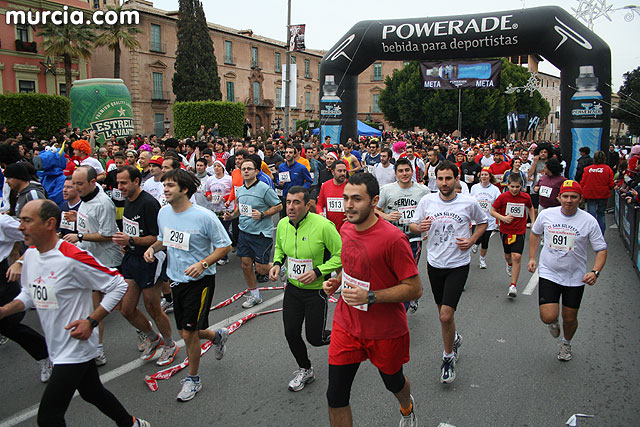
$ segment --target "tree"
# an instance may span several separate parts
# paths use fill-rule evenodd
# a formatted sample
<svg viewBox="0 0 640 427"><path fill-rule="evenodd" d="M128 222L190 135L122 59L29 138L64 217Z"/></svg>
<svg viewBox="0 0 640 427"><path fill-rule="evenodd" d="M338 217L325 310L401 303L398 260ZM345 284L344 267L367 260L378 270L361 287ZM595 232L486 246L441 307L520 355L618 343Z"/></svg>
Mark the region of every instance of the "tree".
<svg viewBox="0 0 640 427"><path fill-rule="evenodd" d="M379 106L385 117L395 128L408 129L418 126L434 131L450 133L458 128L458 90L423 90L419 62L411 62L399 70L395 70L391 76L385 78L385 89L380 93ZM528 80L529 71L502 58L501 82L499 89L462 89L461 105L462 117L462 129L464 134L487 137L493 133L506 134L507 128L505 116L509 112L514 111L544 118L548 116L550 109L548 102L536 91L531 97L528 92L505 94L504 91L510 82L515 86L524 86Z"/></svg>
<svg viewBox="0 0 640 427"><path fill-rule="evenodd" d="M640 66L634 70L623 74L624 80L623 84L620 88L618 93L620 100L613 112L612 117L617 119L623 122L629 126L629 132L633 135L640 135Z"/></svg>
<svg viewBox="0 0 640 427"><path fill-rule="evenodd" d="M92 29L86 25L75 25L71 24L59 25L55 25L50 22L48 22L42 26L38 36L43 36L43 50L48 56L55 57L62 57L65 71L66 92L66 96L69 97L72 81L72 64L73 60L83 59L87 60L91 58L94 41L96 37Z"/></svg>
<svg viewBox="0 0 640 427"><path fill-rule="evenodd" d="M178 34L177 32L178 44L176 53L175 72L172 83L176 101L221 100L220 80L218 74L218 69L212 41L209 32L201 2L197 0L179 0Z"/></svg>
<svg viewBox="0 0 640 427"><path fill-rule="evenodd" d="M120 78L120 67L121 47L120 42L126 48L132 51L137 49L141 46L135 35L143 32L133 25L122 24L119 20L114 25L105 25L100 28L104 31L95 39L95 47L107 46L109 50L114 52L114 78ZM122 6L113 7L109 5L108 10L117 13L119 17L122 10Z"/></svg>

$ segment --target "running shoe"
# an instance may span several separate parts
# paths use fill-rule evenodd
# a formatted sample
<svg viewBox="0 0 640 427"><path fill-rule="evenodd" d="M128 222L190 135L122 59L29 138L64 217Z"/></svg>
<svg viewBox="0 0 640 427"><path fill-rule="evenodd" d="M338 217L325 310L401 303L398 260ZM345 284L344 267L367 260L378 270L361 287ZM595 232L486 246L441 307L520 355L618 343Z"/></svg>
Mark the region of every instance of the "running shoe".
<svg viewBox="0 0 640 427"><path fill-rule="evenodd" d="M187 377L181 381L182 384L182 388L180 392L177 397L177 400L181 402L186 402L193 399L197 393L202 389L202 384L200 380L194 381L191 377Z"/></svg>
<svg viewBox="0 0 640 427"><path fill-rule="evenodd" d="M99 353L94 359L97 366L102 366L106 364L107 363L107 359L103 348L101 346L99 349Z"/></svg>
<svg viewBox="0 0 640 427"><path fill-rule="evenodd" d="M162 309L166 314L174 312L173 301L170 302L163 298L161 302L161 307Z"/></svg>
<svg viewBox="0 0 640 427"><path fill-rule="evenodd" d="M482 269L487 269L487 265L485 260L484 259L480 259L479 262L479 268Z"/></svg>
<svg viewBox="0 0 640 427"><path fill-rule="evenodd" d="M452 383L455 379L456 374L455 373L455 357L443 357L441 368L441 375L440 379L441 383L448 383L446 384Z"/></svg>
<svg viewBox="0 0 640 427"><path fill-rule="evenodd" d="M512 270L512 265L506 264L506 272L509 278L510 276L511 278Z"/></svg>
<svg viewBox="0 0 640 427"><path fill-rule="evenodd" d="M517 290L516 286L512 285L509 286L508 295L509 297L513 298L517 297Z"/></svg>
<svg viewBox="0 0 640 427"><path fill-rule="evenodd" d="M414 399L412 395L410 395L412 405L412 409L411 413L407 416L403 415L401 415L401 419L399 425L399 427L417 427L417 421L415 413L415 404Z"/></svg>
<svg viewBox="0 0 640 427"><path fill-rule="evenodd" d="M4 345L9 342L9 339L3 335L0 335L0 345Z"/></svg>
<svg viewBox="0 0 640 427"><path fill-rule="evenodd" d="M473 254L476 254L478 251L478 246L479 245L476 244L472 245L471 250Z"/></svg>
<svg viewBox="0 0 640 427"><path fill-rule="evenodd" d="M142 352L145 350L147 339L146 335L141 331L136 329L137 337L138 352Z"/></svg>
<svg viewBox="0 0 640 427"><path fill-rule="evenodd" d="M456 339L455 339L453 347L454 357L454 358L457 363L459 356L459 348L460 348L463 341L463 340L460 334L458 334Z"/></svg>
<svg viewBox="0 0 640 427"><path fill-rule="evenodd" d="M294 372L295 376L288 384L288 389L293 392L296 392L302 390L306 384L313 382L315 378L312 366L308 369L302 368Z"/></svg>
<svg viewBox="0 0 640 427"><path fill-rule="evenodd" d="M156 362L157 366L163 366L171 364L178 353L180 348L174 341L173 346L162 346L161 348L160 355Z"/></svg>
<svg viewBox="0 0 640 427"><path fill-rule="evenodd" d="M41 382L45 383L50 379L52 372L53 366L51 363L50 359L48 357L39 361L38 362L40 366L40 378Z"/></svg>
<svg viewBox="0 0 640 427"><path fill-rule="evenodd" d="M164 341L162 336L159 333L157 339L153 341L147 340L144 351L140 358L142 360L146 361L151 359L159 348L164 345Z"/></svg>
<svg viewBox="0 0 640 427"><path fill-rule="evenodd" d="M231 261L228 258L226 259L221 259L217 261L217 264L221 266L224 265L228 264Z"/></svg>
<svg viewBox="0 0 640 427"><path fill-rule="evenodd" d="M416 313L417 310L419 305L419 300L413 300L409 302L409 307L408 311L411 315L412 314Z"/></svg>
<svg viewBox="0 0 640 427"><path fill-rule="evenodd" d="M560 350L557 355L558 360L563 361L569 361L572 359L572 355L571 344L566 344L568 343L561 342L560 345Z"/></svg>
<svg viewBox="0 0 640 427"><path fill-rule="evenodd" d="M218 344L214 345L213 347L215 354L215 359L220 360L224 357L226 350L226 342L229 336L229 330L226 328L220 328L217 332L220 336L220 340Z"/></svg>
<svg viewBox="0 0 640 427"><path fill-rule="evenodd" d="M250 294L251 295L246 296L246 300L242 305L243 308L250 308L254 306L262 303L262 299L261 297L257 297L257 298Z"/></svg>
<svg viewBox="0 0 640 427"><path fill-rule="evenodd" d="M556 321L548 325L549 331L553 338L558 338L560 334L560 326L557 320Z"/></svg>
<svg viewBox="0 0 640 427"><path fill-rule="evenodd" d="M135 419L135 421L132 427L151 427L151 424L147 421L134 417Z"/></svg>
<svg viewBox="0 0 640 427"><path fill-rule="evenodd" d="M258 283L265 283L269 281L269 276L267 275L256 274L256 279Z"/></svg>

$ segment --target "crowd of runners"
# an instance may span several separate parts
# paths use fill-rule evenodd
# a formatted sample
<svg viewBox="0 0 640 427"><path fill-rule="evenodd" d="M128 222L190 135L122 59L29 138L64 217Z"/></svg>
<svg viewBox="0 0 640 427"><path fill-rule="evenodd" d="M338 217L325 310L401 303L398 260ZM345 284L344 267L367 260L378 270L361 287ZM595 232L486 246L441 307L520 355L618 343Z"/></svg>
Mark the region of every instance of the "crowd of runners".
<svg viewBox="0 0 640 427"><path fill-rule="evenodd" d="M619 187L629 201L637 200L639 145L627 152L612 146L609 152L582 153L575 178L567 179L567 165L558 149L550 144L452 138L446 135L385 133L382 137L339 143L327 137L322 141L301 133L286 141L278 132L245 139L221 138L214 127L202 126L195 136L182 140L152 135L109 140L97 148L92 134L75 129L43 142L9 139L0 143L2 182L0 305L0 342L15 341L39 364L41 381L48 382L39 407L38 425L65 426L64 415L75 390L120 426L146 426L150 423L132 416L100 382L97 366L107 364L109 349L103 347L104 319L115 308L137 333L140 357L162 366L171 365L181 350L176 341L182 337L190 365L176 399L184 403L194 398L205 382L199 375L200 341L211 340L216 359L225 357L228 329L209 330L209 311L214 297L216 270L226 266L234 253L240 260L242 277L248 289L243 307L248 309L263 303L258 284L284 280L283 321L285 338L298 368L286 386L294 393L316 379L301 330L311 346L328 346L329 375L326 395L331 426L349 426L353 423L349 402L352 383L361 362L368 360L378 369L384 385L399 401L402 426L417 426L410 381L402 371L409 358L410 339L407 314L415 313L424 289L430 288L442 329L442 362L438 372L442 383L453 383L463 338L454 318L471 268L488 269L487 254L492 234L498 232L505 258L505 298L516 299L521 270L538 271L540 318L559 343L558 361L571 361L578 312L586 285L595 285L607 259L604 214L612 188ZM43 334L21 323L27 309L35 308L40 318ZM337 297L332 326L328 324L329 298ZM427 278L418 276L419 263L426 263ZM589 247L596 253L594 264L586 263ZM528 240L528 259L521 259ZM422 309L432 306L423 297ZM144 311L137 307L142 296Z"/></svg>

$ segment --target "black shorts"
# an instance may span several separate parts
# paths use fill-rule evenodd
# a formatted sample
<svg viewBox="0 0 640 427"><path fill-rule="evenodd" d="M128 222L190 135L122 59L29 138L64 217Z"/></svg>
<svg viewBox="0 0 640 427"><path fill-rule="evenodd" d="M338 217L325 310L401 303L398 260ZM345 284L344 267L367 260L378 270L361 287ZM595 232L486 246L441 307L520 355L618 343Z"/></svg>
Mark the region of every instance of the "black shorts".
<svg viewBox="0 0 640 427"><path fill-rule="evenodd" d="M143 289L153 287L155 283L155 275L158 261L156 260L152 263L147 263L142 256L131 251L126 251L123 257L120 270L125 279L133 280L140 289Z"/></svg>
<svg viewBox="0 0 640 427"><path fill-rule="evenodd" d="M532 191L531 191L530 195L532 204L535 209L538 209L539 205L539 194Z"/></svg>
<svg viewBox="0 0 640 427"><path fill-rule="evenodd" d="M488 249L489 245L490 238L494 230L485 230L485 231L478 241L480 241L480 245L482 249Z"/></svg>
<svg viewBox="0 0 640 427"><path fill-rule="evenodd" d="M505 254L517 253L522 254L524 249L525 234L519 235L509 235L501 233L501 237L503 248Z"/></svg>
<svg viewBox="0 0 640 427"><path fill-rule="evenodd" d="M544 278L539 278L539 305L548 304L558 304L562 295L562 305L574 309L579 309L584 292L585 286L563 286Z"/></svg>
<svg viewBox="0 0 640 427"><path fill-rule="evenodd" d="M469 271L469 264L454 268L448 269L436 268L427 263L429 280L436 305L446 305L456 309L462 293L465 286Z"/></svg>
<svg viewBox="0 0 640 427"><path fill-rule="evenodd" d="M273 245L273 241L271 237L266 237L261 234L259 235L252 234L240 231L238 240L237 255L240 257L246 257L251 258L254 262L265 265L271 263L271 253Z"/></svg>
<svg viewBox="0 0 640 427"><path fill-rule="evenodd" d="M208 317L213 298L215 287L215 275L208 275L198 280L185 283L174 283L171 289L172 293L174 308L174 313L177 329L182 330L194 331L207 329L209 325Z"/></svg>

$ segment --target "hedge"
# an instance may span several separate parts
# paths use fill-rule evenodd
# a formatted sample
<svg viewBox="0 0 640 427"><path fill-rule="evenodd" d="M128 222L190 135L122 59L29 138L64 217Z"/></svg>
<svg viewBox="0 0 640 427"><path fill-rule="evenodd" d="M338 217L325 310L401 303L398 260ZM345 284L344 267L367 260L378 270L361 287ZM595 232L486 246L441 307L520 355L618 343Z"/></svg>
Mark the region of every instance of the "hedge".
<svg viewBox="0 0 640 427"><path fill-rule="evenodd" d="M57 134L61 127L66 127L69 122L71 101L64 96L41 94L12 93L0 95L0 124L7 127L8 134L12 137L25 131L27 127L34 126L38 128L35 133L38 139L48 139L53 135Z"/></svg>
<svg viewBox="0 0 640 427"><path fill-rule="evenodd" d="M196 134L202 123L207 127L213 127L214 123L218 123L220 136L229 137L242 137L245 120L245 105L242 103L237 103L225 101L191 101L189 102L176 102L173 106L173 114L175 134L177 138L186 138Z"/></svg>

